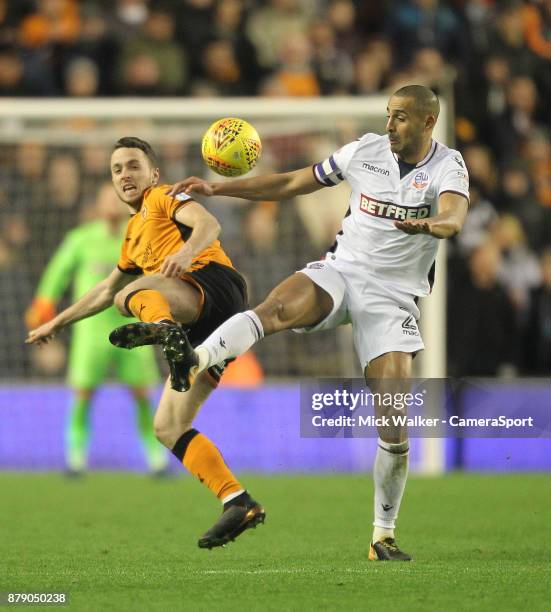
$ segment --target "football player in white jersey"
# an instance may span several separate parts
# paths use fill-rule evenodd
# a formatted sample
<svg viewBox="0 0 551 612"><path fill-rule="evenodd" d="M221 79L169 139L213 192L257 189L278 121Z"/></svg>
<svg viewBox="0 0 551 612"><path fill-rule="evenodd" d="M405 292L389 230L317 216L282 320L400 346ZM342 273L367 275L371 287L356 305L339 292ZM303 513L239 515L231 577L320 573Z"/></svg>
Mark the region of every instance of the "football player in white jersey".
<svg viewBox="0 0 551 612"><path fill-rule="evenodd" d="M367 379L406 379L411 377L413 356L424 347L417 325L418 314L417 297L430 293L431 277L439 239L450 238L460 231L468 210L468 174L461 154L434 140L432 134L439 112L439 103L435 94L425 86L411 85L399 89L388 101L386 135L367 134L342 148L320 163L291 172L222 182L207 182L194 176L176 184L171 191L172 196L180 192L230 196L254 200L283 200L332 186L345 179L351 185L350 206L334 246L322 261L311 263L279 284L258 307L229 318L197 349L186 347L184 361L191 377L208 367L243 353L263 337L287 329L303 332L311 332L351 322L357 353ZM394 529L407 477L409 448L406 429L380 429L374 470L375 492L375 520L369 555L371 560L411 560L395 543Z"/></svg>

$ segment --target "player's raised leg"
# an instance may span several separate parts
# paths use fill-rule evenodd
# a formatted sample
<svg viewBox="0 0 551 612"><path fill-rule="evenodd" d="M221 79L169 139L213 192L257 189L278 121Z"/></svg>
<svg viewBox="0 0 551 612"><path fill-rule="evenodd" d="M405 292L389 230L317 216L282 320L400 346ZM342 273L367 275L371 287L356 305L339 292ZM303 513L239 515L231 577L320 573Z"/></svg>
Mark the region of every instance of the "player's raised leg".
<svg viewBox="0 0 551 612"><path fill-rule="evenodd" d="M184 394L174 391L167 380L154 421L155 433L160 442L170 450L190 473L209 488L223 504L223 513L218 522L199 539L198 545L203 548L221 546L234 539L246 529L265 521L265 512L261 505L252 499L227 466L221 453L211 440L191 426L198 411L215 387L214 372L204 372L198 376L188 392Z"/></svg>
<svg viewBox="0 0 551 612"><path fill-rule="evenodd" d="M379 438L374 467L374 482L375 486L374 505L374 529L369 554L369 560L381 560L410 561L411 557L399 549L396 543L394 530L407 479L409 446L406 426L378 427ZM384 394L408 393L410 386L412 355L406 352L393 351L384 354L372 361L366 369L365 375L373 392ZM375 409L377 418L385 415L390 416L395 408L381 405L377 405ZM403 414L403 410L396 413Z"/></svg>
<svg viewBox="0 0 551 612"><path fill-rule="evenodd" d="M192 378L202 371L214 365L236 357L244 353L265 336L288 329L308 327L316 324L328 316L333 307L333 300L329 294L305 274L298 272L286 279L270 292L267 298L254 309L239 313L231 317L214 331L205 341L194 350L189 346L185 360L186 374Z"/></svg>
<svg viewBox="0 0 551 612"><path fill-rule="evenodd" d="M179 278L168 278L160 274L143 277L131 283L116 295L114 303L120 312L126 316L134 316L140 319L141 323L131 323L115 329L110 335L111 343L122 348L132 349L138 346L154 344L161 344L170 368L172 385L174 389L182 391L188 388L187 379L182 379L181 374L182 346L184 346L184 333L178 324L191 325L199 318L204 298L201 290L190 282Z"/></svg>
<svg viewBox="0 0 551 612"><path fill-rule="evenodd" d="M115 305L124 316L134 316L145 322L153 322L157 323L162 321L177 322L188 324L192 323L199 317L203 300L202 291L195 285L182 278L170 278L159 273L147 276L143 276L129 284L115 296Z"/></svg>

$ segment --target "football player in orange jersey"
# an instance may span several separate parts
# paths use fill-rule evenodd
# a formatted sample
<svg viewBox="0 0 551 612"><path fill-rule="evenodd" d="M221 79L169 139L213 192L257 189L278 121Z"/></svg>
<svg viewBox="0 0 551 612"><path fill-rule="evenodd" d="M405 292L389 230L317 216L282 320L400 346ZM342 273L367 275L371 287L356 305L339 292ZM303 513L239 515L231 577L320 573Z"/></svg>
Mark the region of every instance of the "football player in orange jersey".
<svg viewBox="0 0 551 612"><path fill-rule="evenodd" d="M91 289L80 299L47 323L29 332L27 343L44 343L65 327L104 310L114 303L122 314L136 317L141 321L117 328L109 335L112 344L129 349L146 344L160 344L170 367L170 377L165 386L154 420L155 435L183 464L187 469L210 489L223 503L223 513L218 522L199 539L199 547L206 548L224 545L249 528L265 521L265 510L252 499L226 465L220 452L210 440L192 427L195 415L217 384L226 364L218 363L196 378L186 394L180 392L188 389L187 378L180 375L185 327L192 342L199 343L229 317L243 310L247 304L246 282L235 269L217 239L220 231L220 224L204 207L184 193L173 198L167 194L171 186L159 184L160 171L155 153L148 143L136 137L125 137L116 142L111 158L112 181L119 197L127 206L131 215L117 266L110 275Z"/></svg>

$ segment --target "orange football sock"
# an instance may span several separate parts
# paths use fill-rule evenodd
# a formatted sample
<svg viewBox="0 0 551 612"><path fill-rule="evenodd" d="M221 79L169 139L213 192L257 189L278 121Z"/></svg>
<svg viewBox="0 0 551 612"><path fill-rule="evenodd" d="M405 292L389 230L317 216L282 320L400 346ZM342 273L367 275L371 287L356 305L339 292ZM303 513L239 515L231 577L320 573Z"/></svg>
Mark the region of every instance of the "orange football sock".
<svg viewBox="0 0 551 612"><path fill-rule="evenodd" d="M126 301L126 308L136 317L142 321L147 323L158 322L165 320L174 321L174 318L170 310L168 303L163 295L157 290L144 289L138 290L130 294Z"/></svg>
<svg viewBox="0 0 551 612"><path fill-rule="evenodd" d="M188 471L195 476L204 484L221 500L234 493L244 490L226 464L220 452L211 440L196 430L190 430L184 434L176 444L172 452L178 457Z"/></svg>

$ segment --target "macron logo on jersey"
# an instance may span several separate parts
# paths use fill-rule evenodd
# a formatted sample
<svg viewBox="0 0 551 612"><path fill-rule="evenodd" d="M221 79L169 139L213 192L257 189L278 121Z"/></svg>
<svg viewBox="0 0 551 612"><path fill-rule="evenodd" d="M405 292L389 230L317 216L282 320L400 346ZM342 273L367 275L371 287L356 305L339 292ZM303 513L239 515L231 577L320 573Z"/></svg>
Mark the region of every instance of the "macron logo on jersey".
<svg viewBox="0 0 551 612"><path fill-rule="evenodd" d="M363 162L362 165L363 168L371 172L380 174L386 176L390 176L390 173L388 169L384 169L377 166L375 166L366 162Z"/></svg>
<svg viewBox="0 0 551 612"><path fill-rule="evenodd" d="M400 206L390 202L383 202L367 196L361 193L360 206L360 210L365 213L376 217L397 220L422 219L428 217L430 213L430 206L426 205L417 207Z"/></svg>

